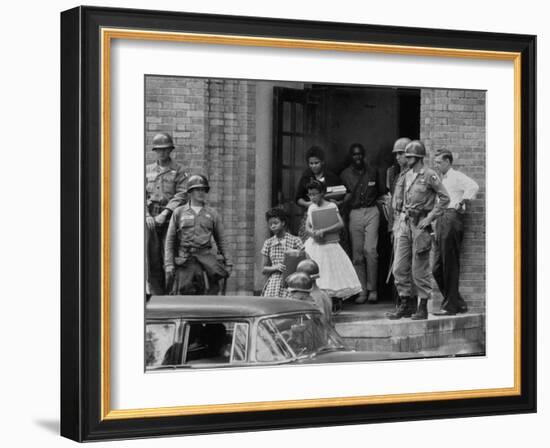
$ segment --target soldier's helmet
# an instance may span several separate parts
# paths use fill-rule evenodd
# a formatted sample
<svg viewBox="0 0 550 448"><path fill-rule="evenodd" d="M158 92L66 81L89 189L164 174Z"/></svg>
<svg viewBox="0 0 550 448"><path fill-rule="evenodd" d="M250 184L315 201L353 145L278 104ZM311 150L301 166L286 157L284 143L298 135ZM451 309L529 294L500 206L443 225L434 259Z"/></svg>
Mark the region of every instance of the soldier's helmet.
<svg viewBox="0 0 550 448"><path fill-rule="evenodd" d="M414 140L407 144L407 145L405 149L405 157L409 157L424 158L426 155L426 150L424 144L419 140Z"/></svg>
<svg viewBox="0 0 550 448"><path fill-rule="evenodd" d="M167 133L157 133L153 138L153 145L152 149L153 151L161 149L174 149L174 145L172 137Z"/></svg>
<svg viewBox="0 0 550 448"><path fill-rule="evenodd" d="M187 191L188 193L194 189L199 188L205 188L207 193L210 189L208 181L206 177L202 175L191 175L187 181Z"/></svg>
<svg viewBox="0 0 550 448"><path fill-rule="evenodd" d="M312 288L313 284L312 280L308 274L301 272L295 272L289 276L286 280L287 286L289 291L310 292Z"/></svg>
<svg viewBox="0 0 550 448"><path fill-rule="evenodd" d="M301 272L306 274L310 276L310 278L314 279L319 277L319 267L318 265L315 261L308 259L304 260L303 260L297 265L296 272Z"/></svg>
<svg viewBox="0 0 550 448"><path fill-rule="evenodd" d="M406 147L411 141L411 139L407 137L403 137L396 140L393 147L392 153L400 153L405 152Z"/></svg>

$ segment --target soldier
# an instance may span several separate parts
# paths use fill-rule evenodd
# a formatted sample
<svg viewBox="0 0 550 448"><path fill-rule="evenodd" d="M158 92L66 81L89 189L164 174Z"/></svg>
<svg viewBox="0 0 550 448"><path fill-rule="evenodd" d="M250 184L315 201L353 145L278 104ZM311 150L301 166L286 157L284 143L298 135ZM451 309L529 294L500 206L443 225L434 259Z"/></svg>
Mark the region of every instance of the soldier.
<svg viewBox="0 0 550 448"><path fill-rule="evenodd" d="M395 312L388 315L388 319L399 319L403 317L410 317L415 320L428 319L427 302L431 295L431 281L430 258L432 223L449 203L449 195L435 171L424 166L423 162L426 152L424 144L418 140L413 140L406 146L405 155L409 169L398 178L395 189L395 217L396 221L395 248L395 256L393 272L397 289L399 294L399 307ZM417 311L417 298L413 296L413 288L420 301Z"/></svg>
<svg viewBox="0 0 550 448"><path fill-rule="evenodd" d="M441 310L433 313L435 315L452 315L459 313L466 312L468 308L459 291L460 261L460 253L463 236L463 219L468 203L474 199L479 189L478 184L462 172L453 169L453 156L450 151L444 150L437 153L435 159L435 166L442 176L442 182L450 196L450 202L442 215L437 219L436 228L436 240L434 256L433 274L444 299L441 305Z"/></svg>
<svg viewBox="0 0 550 448"><path fill-rule="evenodd" d="M405 149L408 143L412 140L407 137L398 138L394 143L392 153L394 156L394 163L387 169L386 176L386 187L388 191L385 203L383 205L387 223L388 231L390 235L390 241L392 246L391 261L390 259L386 283L390 283L390 277L393 266L393 262L395 250L394 227L394 205L393 203L395 186L399 177L407 168L407 162L405 156ZM396 288L394 282L391 282L391 290L395 305L395 311L399 306L399 296Z"/></svg>
<svg viewBox="0 0 550 448"><path fill-rule="evenodd" d="M166 133L159 133L154 136L152 149L155 153L157 159L154 163L146 165L146 294L151 295L165 294L165 276L163 268L164 248L164 242L170 216L176 208L186 202L185 182L188 176L181 165L173 160L170 156L175 147L170 135Z"/></svg>
<svg viewBox="0 0 550 448"><path fill-rule="evenodd" d="M393 147L392 153L395 158L394 164L387 169L386 178L386 187L389 192L392 197L394 192L394 191L397 180L401 172L405 170L407 167L406 159L404 155L407 144L410 143L411 139L406 137L403 137L396 140Z"/></svg>
<svg viewBox="0 0 550 448"><path fill-rule="evenodd" d="M223 226L221 218L217 211L210 207L206 206L206 196L210 188L206 177L199 175L191 175L187 182L187 192L189 196L189 202L175 210L171 218L166 236L165 251L165 260L166 282L171 294L177 295L182 294L217 294L219 290L219 281L227 278L230 274L232 265L228 260ZM216 242L219 258L212 252L212 240Z"/></svg>
<svg viewBox="0 0 550 448"><path fill-rule="evenodd" d="M319 277L319 267L316 262L310 259L304 259L297 265L296 272L306 273L310 278L312 282L312 287L310 295L314 303L321 311L326 322L330 325L332 325L332 300L325 292L318 287L316 281Z"/></svg>

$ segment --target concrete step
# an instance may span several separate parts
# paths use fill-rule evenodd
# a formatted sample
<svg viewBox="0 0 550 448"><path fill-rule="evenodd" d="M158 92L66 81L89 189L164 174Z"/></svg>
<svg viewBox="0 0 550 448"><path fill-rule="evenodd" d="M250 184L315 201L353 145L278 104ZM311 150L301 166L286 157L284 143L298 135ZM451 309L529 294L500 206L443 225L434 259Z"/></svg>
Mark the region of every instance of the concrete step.
<svg viewBox="0 0 550 448"><path fill-rule="evenodd" d="M343 311L334 316L335 329L355 350L372 351L412 352L424 356L485 355L485 315L480 313L469 313L452 316L435 316L430 314L428 320L414 321L410 319L390 320L385 317L385 313L394 309L393 304L357 305L345 304Z"/></svg>

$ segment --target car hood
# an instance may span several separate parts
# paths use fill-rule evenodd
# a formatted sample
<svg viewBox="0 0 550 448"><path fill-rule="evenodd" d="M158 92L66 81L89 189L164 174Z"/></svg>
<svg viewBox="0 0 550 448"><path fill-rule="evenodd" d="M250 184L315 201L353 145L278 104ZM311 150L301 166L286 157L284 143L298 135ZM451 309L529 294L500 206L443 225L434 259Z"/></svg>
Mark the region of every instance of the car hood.
<svg viewBox="0 0 550 448"><path fill-rule="evenodd" d="M311 357L299 359L295 361L298 364L308 364L325 363L346 362L372 361L387 360L392 360L418 358L420 356L416 353L400 352L372 352L345 350L337 350L331 351L323 352Z"/></svg>

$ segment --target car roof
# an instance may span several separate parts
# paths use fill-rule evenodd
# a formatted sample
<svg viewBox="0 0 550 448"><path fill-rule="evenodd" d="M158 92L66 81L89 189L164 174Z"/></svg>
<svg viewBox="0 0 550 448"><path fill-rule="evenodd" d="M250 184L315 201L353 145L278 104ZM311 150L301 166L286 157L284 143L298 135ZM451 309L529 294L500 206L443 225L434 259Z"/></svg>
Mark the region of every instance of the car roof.
<svg viewBox="0 0 550 448"><path fill-rule="evenodd" d="M195 318L218 318L241 317L254 317L281 313L304 312L316 312L320 311L313 304L303 301L293 299L250 296L152 296L146 305L146 318L172 318L176 317Z"/></svg>

